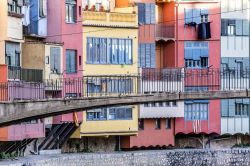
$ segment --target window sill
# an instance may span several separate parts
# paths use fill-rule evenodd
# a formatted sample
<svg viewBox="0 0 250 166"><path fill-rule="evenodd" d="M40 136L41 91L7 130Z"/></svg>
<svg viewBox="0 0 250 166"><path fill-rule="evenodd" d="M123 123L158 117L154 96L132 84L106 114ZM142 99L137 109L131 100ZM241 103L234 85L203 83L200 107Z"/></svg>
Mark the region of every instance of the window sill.
<svg viewBox="0 0 250 166"><path fill-rule="evenodd" d="M78 22L71 22L65 21L66 24L76 24Z"/></svg>
<svg viewBox="0 0 250 166"><path fill-rule="evenodd" d="M14 12L8 12L8 16L13 17L19 18L23 18L25 16L23 14L19 14Z"/></svg>

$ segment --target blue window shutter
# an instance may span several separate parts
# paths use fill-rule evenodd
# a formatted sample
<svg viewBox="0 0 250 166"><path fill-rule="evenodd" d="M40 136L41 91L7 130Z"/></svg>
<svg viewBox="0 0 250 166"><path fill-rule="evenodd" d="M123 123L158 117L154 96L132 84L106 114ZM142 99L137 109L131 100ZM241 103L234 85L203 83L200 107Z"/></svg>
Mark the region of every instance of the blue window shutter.
<svg viewBox="0 0 250 166"><path fill-rule="evenodd" d="M204 48L206 49L203 48L201 49L200 50L200 56L203 57L208 57L209 56L209 52L208 48Z"/></svg>
<svg viewBox="0 0 250 166"><path fill-rule="evenodd" d="M69 50L66 50L66 72L69 73L70 73L70 54Z"/></svg>
<svg viewBox="0 0 250 166"><path fill-rule="evenodd" d="M242 28L243 24L243 21L241 20L237 20L235 21L236 25L236 35L239 36L243 35L243 26Z"/></svg>
<svg viewBox="0 0 250 166"><path fill-rule="evenodd" d="M155 17L155 4L153 3L149 5L151 6L151 8L150 13L151 11L151 24L155 24L156 20L155 19L156 15Z"/></svg>
<svg viewBox="0 0 250 166"><path fill-rule="evenodd" d="M145 53L146 57L146 68L150 68L151 64L150 66L151 62L151 55L150 44L146 44L146 55Z"/></svg>
<svg viewBox="0 0 250 166"><path fill-rule="evenodd" d="M149 67L154 68L156 67L156 63L155 50L155 44L151 44L151 66Z"/></svg>
<svg viewBox="0 0 250 166"><path fill-rule="evenodd" d="M185 11L185 24L192 22L192 9L184 9Z"/></svg>
<svg viewBox="0 0 250 166"><path fill-rule="evenodd" d="M141 67L144 68L146 67L146 44L141 44Z"/></svg>
<svg viewBox="0 0 250 166"><path fill-rule="evenodd" d="M60 68L61 61L60 48L54 48L54 54L53 52L54 56L54 59L55 63L54 61L55 67L55 69L57 70L57 74L58 73L62 72L60 70L61 66Z"/></svg>
<svg viewBox="0 0 250 166"><path fill-rule="evenodd" d="M248 36L249 34L249 24L248 20L243 20L243 34L244 36Z"/></svg>
<svg viewBox="0 0 250 166"><path fill-rule="evenodd" d="M72 50L71 53L70 57L71 61L70 59L71 65L70 67L72 68L70 69L72 73L75 73L76 71L76 52Z"/></svg>
<svg viewBox="0 0 250 166"><path fill-rule="evenodd" d="M112 60L112 43L111 39L107 39L107 64L111 64Z"/></svg>
<svg viewBox="0 0 250 166"><path fill-rule="evenodd" d="M53 70L54 70L55 66L55 57L54 50L53 46L50 50L50 69Z"/></svg>
<svg viewBox="0 0 250 166"><path fill-rule="evenodd" d="M198 48L194 48L193 51L193 60L200 60L201 54L200 49Z"/></svg>
<svg viewBox="0 0 250 166"><path fill-rule="evenodd" d="M202 23L201 22L201 13L200 9L193 9L193 22L197 23L198 24Z"/></svg>
<svg viewBox="0 0 250 166"><path fill-rule="evenodd" d="M151 4L147 3L145 5L145 24L150 24L151 22L151 18L150 20L151 16Z"/></svg>
<svg viewBox="0 0 250 166"><path fill-rule="evenodd" d="M138 51L138 59L139 67L142 67L141 60L141 44L139 44Z"/></svg>
<svg viewBox="0 0 250 166"><path fill-rule="evenodd" d="M192 50L191 48L185 48L184 51L185 55L184 58L187 59L193 59L193 55Z"/></svg>
<svg viewBox="0 0 250 166"><path fill-rule="evenodd" d="M200 14L203 15L208 15L209 13L208 9L200 9Z"/></svg>
<svg viewBox="0 0 250 166"><path fill-rule="evenodd" d="M233 99L229 99L229 107L228 105L229 109L229 116L231 117L235 116L235 100Z"/></svg>
<svg viewBox="0 0 250 166"><path fill-rule="evenodd" d="M138 18L139 16L138 20L139 18L139 23L145 23L145 4L141 3L136 4L138 5Z"/></svg>

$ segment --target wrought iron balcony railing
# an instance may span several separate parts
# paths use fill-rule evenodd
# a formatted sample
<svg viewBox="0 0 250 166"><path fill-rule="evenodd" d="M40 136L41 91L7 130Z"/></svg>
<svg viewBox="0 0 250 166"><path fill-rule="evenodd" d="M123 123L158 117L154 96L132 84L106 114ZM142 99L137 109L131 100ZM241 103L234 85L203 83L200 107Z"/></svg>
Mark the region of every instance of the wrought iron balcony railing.
<svg viewBox="0 0 250 166"><path fill-rule="evenodd" d="M22 68L19 66L8 66L8 79L17 80L22 80L28 82L42 82L43 80L43 70L33 69L28 69Z"/></svg>
<svg viewBox="0 0 250 166"><path fill-rule="evenodd" d="M156 39L161 40L174 39L175 37L175 26L173 25L159 24L154 25L156 26L155 31Z"/></svg>

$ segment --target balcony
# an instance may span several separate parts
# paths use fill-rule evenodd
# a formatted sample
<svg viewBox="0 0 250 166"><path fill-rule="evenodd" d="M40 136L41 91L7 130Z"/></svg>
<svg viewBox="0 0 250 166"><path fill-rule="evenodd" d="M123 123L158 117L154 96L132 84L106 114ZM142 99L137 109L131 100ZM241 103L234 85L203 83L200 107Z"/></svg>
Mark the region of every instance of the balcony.
<svg viewBox="0 0 250 166"><path fill-rule="evenodd" d="M87 11L83 11L83 25L91 25L100 26L119 27L138 27L138 19L136 14L134 13L130 13L114 12L108 12L110 13L105 12Z"/></svg>
<svg viewBox="0 0 250 166"><path fill-rule="evenodd" d="M22 80L28 82L42 82L43 78L43 70L31 69L26 69L22 68L19 66L8 66L8 79L13 80Z"/></svg>
<svg viewBox="0 0 250 166"><path fill-rule="evenodd" d="M174 40L175 36L175 26L173 25L158 24L154 25L157 27L155 29L156 41L162 41L167 42L169 40Z"/></svg>

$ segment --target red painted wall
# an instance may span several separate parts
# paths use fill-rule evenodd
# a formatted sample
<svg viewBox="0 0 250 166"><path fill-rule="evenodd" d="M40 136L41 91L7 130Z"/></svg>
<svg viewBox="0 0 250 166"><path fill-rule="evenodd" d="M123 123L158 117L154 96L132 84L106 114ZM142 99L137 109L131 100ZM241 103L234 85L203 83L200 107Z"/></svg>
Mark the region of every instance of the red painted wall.
<svg viewBox="0 0 250 166"><path fill-rule="evenodd" d="M122 137L121 140L121 148L127 149L129 148L152 147L160 147L167 146L171 145L174 146L174 121L172 118L171 125L171 129L166 129L166 119L161 119L161 129L157 130L155 128L155 119L144 119L144 130L139 130L138 135L139 136Z"/></svg>
<svg viewBox="0 0 250 166"><path fill-rule="evenodd" d="M7 65L3 64L0 64L0 101L7 101L8 97L8 90L7 85L8 73L8 69Z"/></svg>

